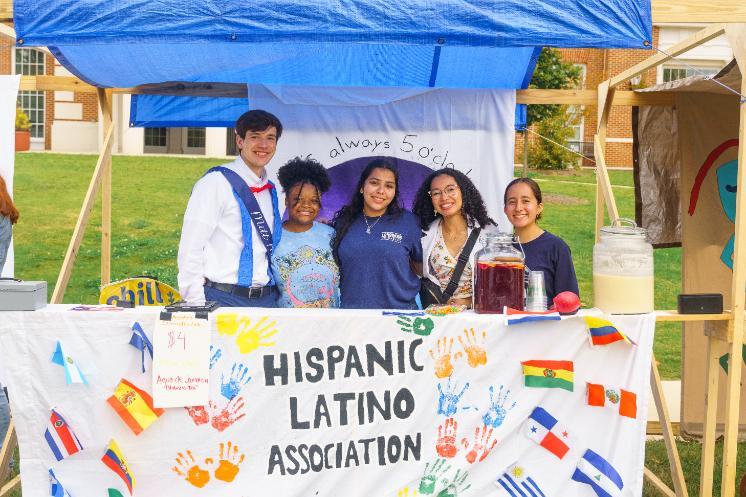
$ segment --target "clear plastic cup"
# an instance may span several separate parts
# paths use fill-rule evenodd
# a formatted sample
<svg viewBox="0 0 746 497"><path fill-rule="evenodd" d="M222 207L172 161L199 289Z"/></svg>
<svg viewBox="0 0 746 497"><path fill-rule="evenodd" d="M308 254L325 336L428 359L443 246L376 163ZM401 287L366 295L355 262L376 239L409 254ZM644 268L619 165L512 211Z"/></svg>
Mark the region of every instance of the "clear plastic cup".
<svg viewBox="0 0 746 497"><path fill-rule="evenodd" d="M529 275L527 295L526 306L527 311L538 312L547 311L547 298L545 290L544 275L542 271L531 271Z"/></svg>

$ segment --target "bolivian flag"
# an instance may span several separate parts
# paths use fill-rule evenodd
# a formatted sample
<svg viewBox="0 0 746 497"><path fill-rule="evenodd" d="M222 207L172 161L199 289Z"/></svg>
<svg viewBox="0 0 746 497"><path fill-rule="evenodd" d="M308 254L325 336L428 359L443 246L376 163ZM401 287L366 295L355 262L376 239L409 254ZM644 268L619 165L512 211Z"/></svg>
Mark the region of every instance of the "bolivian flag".
<svg viewBox="0 0 746 497"><path fill-rule="evenodd" d="M548 388L561 388L573 392L574 369L573 369L573 361L539 360L521 361L523 369L524 381L526 387Z"/></svg>
<svg viewBox="0 0 746 497"><path fill-rule="evenodd" d="M105 453L101 460L108 467L123 480L128 489L130 494L132 494L135 483L134 477L130 471L122 453L114 439L112 439L109 444Z"/></svg>
<svg viewBox="0 0 746 497"><path fill-rule="evenodd" d="M106 400L132 431L137 435L147 428L165 412L165 409L154 408L152 397L144 391L139 389L125 379L121 379L120 383L115 390L113 395Z"/></svg>

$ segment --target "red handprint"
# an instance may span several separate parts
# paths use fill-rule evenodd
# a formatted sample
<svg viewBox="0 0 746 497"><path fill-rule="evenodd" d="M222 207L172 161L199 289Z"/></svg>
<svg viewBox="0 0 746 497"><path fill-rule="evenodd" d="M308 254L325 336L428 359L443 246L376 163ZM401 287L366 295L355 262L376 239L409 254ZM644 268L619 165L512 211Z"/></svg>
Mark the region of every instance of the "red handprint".
<svg viewBox="0 0 746 497"><path fill-rule="evenodd" d="M194 406L190 407L185 407L189 415L192 419L195 425L199 426L200 425L208 423L209 419L209 415L205 407L206 406Z"/></svg>
<svg viewBox="0 0 746 497"><path fill-rule="evenodd" d="M452 458L456 455L458 450L456 446L457 432L457 423L454 418L447 418L444 423L438 427L438 439L436 445L436 451L441 457L448 458Z"/></svg>
<svg viewBox="0 0 746 497"><path fill-rule="evenodd" d="M214 403L210 402L210 406L212 410L213 414L211 421L212 426L220 433L245 416L244 412L238 413L244 408L244 399L240 395L230 400L222 410L216 415L217 408Z"/></svg>
<svg viewBox="0 0 746 497"><path fill-rule="evenodd" d="M475 428L474 438L471 449L465 456L466 460L471 464L477 460L481 462L486 458L497 443L497 439L493 440L490 446L490 441L493 433L493 429L483 425L481 429L479 427ZM465 437L461 443L465 448L469 448L469 442Z"/></svg>

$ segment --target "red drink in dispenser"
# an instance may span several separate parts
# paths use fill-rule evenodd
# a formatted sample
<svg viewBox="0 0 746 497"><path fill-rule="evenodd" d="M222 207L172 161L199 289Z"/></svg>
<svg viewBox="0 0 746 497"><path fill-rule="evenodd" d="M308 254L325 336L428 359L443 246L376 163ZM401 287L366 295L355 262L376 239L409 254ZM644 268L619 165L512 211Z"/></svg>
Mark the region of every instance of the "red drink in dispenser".
<svg viewBox="0 0 746 497"><path fill-rule="evenodd" d="M474 310L479 313L502 313L505 306L520 310L524 309L524 264L520 261L479 261L477 265L474 290Z"/></svg>

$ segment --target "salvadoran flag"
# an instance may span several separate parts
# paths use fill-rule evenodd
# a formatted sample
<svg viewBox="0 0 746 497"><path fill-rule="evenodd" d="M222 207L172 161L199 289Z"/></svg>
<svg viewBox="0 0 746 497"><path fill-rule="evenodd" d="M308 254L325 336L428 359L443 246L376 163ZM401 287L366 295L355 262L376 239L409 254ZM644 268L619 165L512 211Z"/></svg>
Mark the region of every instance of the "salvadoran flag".
<svg viewBox="0 0 746 497"><path fill-rule="evenodd" d="M532 412L527 420L524 424L524 431L525 435L546 449L561 460L570 449L568 444L570 437L568 431L561 427L557 426L558 422L551 414L541 407L536 407Z"/></svg>
<svg viewBox="0 0 746 497"><path fill-rule="evenodd" d="M525 467L518 463L514 463L495 481L495 485L506 493L511 497L546 497L539 485L527 472Z"/></svg>
<svg viewBox="0 0 746 497"><path fill-rule="evenodd" d="M58 480L55 475L52 469L49 469L50 487L50 497L70 497L70 495Z"/></svg>
<svg viewBox="0 0 746 497"><path fill-rule="evenodd" d="M87 385L87 381L76 364L72 357L64 352L61 342L57 341L56 348L51 360L53 363L64 367L66 376L66 381L68 385L72 383L81 383Z"/></svg>
<svg viewBox="0 0 746 497"><path fill-rule="evenodd" d="M56 410L52 408L48 426L45 432L45 439L57 461L61 461L68 456L73 455L84 448L71 428L65 420Z"/></svg>
<svg viewBox="0 0 746 497"><path fill-rule="evenodd" d="M599 497L617 497L621 495L623 486L623 482L621 477L612 465L602 457L588 448L580 460L574 473L571 478L577 482L590 485L591 487Z"/></svg>
<svg viewBox="0 0 746 497"><path fill-rule="evenodd" d="M558 311L549 310L541 312L523 311L504 306L504 310L506 325L511 325L534 322L545 321L558 321L562 319Z"/></svg>

